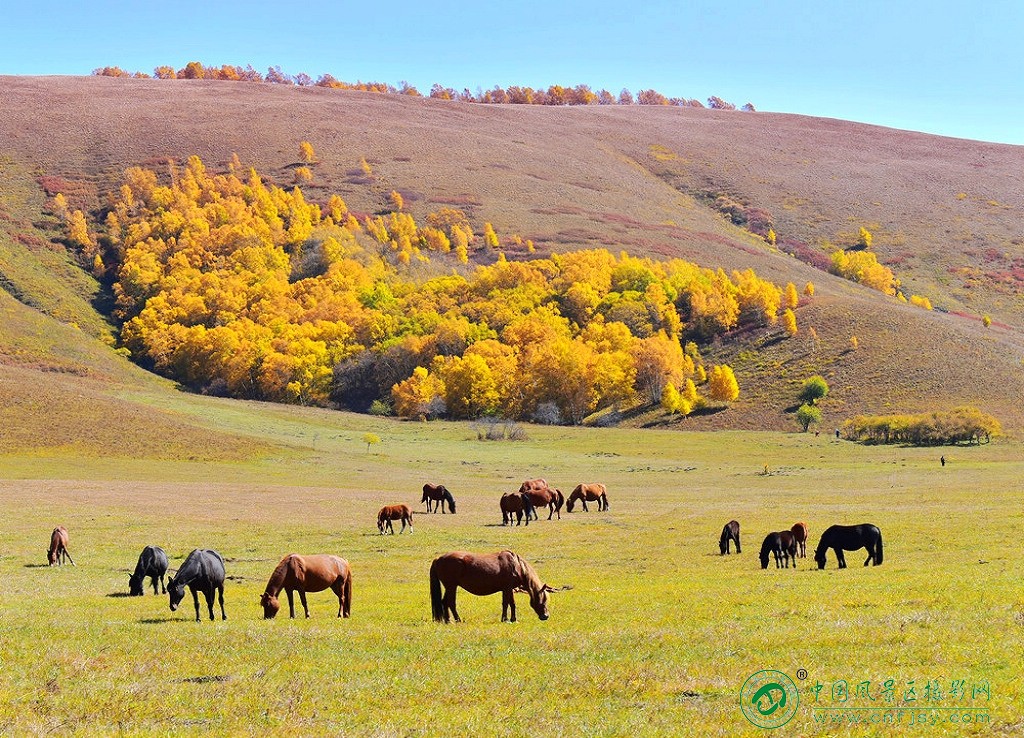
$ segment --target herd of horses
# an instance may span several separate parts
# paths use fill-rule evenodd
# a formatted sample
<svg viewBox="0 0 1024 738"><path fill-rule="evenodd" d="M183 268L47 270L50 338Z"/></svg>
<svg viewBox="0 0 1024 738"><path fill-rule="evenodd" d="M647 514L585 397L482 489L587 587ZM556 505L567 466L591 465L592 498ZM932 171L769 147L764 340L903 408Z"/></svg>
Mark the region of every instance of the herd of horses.
<svg viewBox="0 0 1024 738"><path fill-rule="evenodd" d="M543 582L531 565L515 552L505 550L491 554L476 554L460 550L435 557L428 571L432 618L438 622L461 621L455 605L458 587L480 597L502 592L502 621L516 621L515 592L527 593L531 607L542 621L549 618L548 594L571 587L554 588ZM227 619L224 604L225 563L222 555L211 549L193 549L176 572L165 581L170 566L165 551L158 546L145 546L129 579L129 596L143 596L147 576L155 594L168 594L171 612L176 611L188 589L192 594L197 622L201 620L199 594L204 595L210 620L215 620L214 605L218 600L223 621ZM280 610L279 594L286 591L291 619L295 617L294 594L298 593L306 618L310 616L305 594L332 590L338 599L338 618L350 617L352 600L352 571L347 561L335 555L302 555L287 554L273 570L260 601L266 619L273 619ZM570 513L577 499L587 511L587 502L596 502L600 511L608 510L607 488L602 484L579 484L566 499L560 490L551 488L544 479L525 480L518 491L502 495L500 504L504 525L510 525L515 514L517 526L523 518L538 520L537 508L549 507L548 520L561 513L563 504ZM825 569L827 550L833 549L840 569L846 568L845 551L867 549L868 556L864 566L883 562L882 535L872 523L851 526L833 525L825 530L813 555L819 569ZM796 568L797 558L806 558L807 524L799 521L791 529L769 533L764 539L759 556L762 569L767 569L772 555L778 568ZM442 485L424 484L422 501L429 512L456 513L455 497ZM75 564L68 551L69 535L64 525L54 528L47 553L48 565ZM378 514L379 533L394 532L392 522L398 520L412 532L412 511L406 504L385 506ZM741 553L739 521L731 520L721 529L720 554L729 555L734 544L737 554Z"/></svg>
<svg viewBox="0 0 1024 738"><path fill-rule="evenodd" d="M868 555L863 566L883 564L883 545L881 532L877 526L866 523L852 526L833 525L825 530L815 551L814 559L819 569L825 569L827 550L833 549L839 568L846 568L844 551L867 549ZM799 521L788 530L770 532L764 537L759 556L762 569L767 569L773 555L777 568L790 568L790 561L795 570L797 558L806 558L806 542L808 538L808 525ZM739 521L730 520L723 528L720 538L720 554L725 555L730 553L731 544L735 545L737 554L741 553Z"/></svg>

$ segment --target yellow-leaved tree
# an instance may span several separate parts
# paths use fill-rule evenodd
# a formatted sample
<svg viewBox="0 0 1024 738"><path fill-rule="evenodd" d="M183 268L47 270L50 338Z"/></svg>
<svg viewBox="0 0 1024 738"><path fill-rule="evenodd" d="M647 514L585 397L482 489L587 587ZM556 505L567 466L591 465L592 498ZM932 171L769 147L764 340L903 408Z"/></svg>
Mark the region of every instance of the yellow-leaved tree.
<svg viewBox="0 0 1024 738"><path fill-rule="evenodd" d="M797 320L794 312L790 309L786 308L783 313L782 320L783 326L786 332L790 336L795 336L798 332Z"/></svg>
<svg viewBox="0 0 1024 738"><path fill-rule="evenodd" d="M316 158L314 148L310 142L306 141L301 141L299 145L299 158L302 163L312 163L316 161Z"/></svg>
<svg viewBox="0 0 1024 738"><path fill-rule="evenodd" d="M708 394L712 400L727 402L737 399L739 395L739 387L733 371L728 365L715 365L708 374Z"/></svg>

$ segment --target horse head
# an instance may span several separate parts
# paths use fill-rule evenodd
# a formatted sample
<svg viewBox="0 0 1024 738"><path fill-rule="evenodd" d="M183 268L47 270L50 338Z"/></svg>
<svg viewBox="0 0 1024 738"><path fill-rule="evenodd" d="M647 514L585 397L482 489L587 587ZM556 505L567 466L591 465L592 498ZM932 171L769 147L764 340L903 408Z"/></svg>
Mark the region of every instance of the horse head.
<svg viewBox="0 0 1024 738"><path fill-rule="evenodd" d="M826 565L826 549L820 549L815 552L814 559L817 564L819 570L824 569Z"/></svg>
<svg viewBox="0 0 1024 738"><path fill-rule="evenodd" d="M548 599L548 593L556 591L547 584L543 584L539 589L530 592L530 605L542 622L549 618Z"/></svg>
<svg viewBox="0 0 1024 738"><path fill-rule="evenodd" d="M144 576L137 576L133 573L129 578L129 596L144 596L143 584Z"/></svg>
<svg viewBox="0 0 1024 738"><path fill-rule="evenodd" d="M174 612L184 597L186 583L182 582L178 579L172 577L167 580L166 587L169 598L170 611Z"/></svg>
<svg viewBox="0 0 1024 738"><path fill-rule="evenodd" d="M728 537L724 531L720 539L720 552L723 556L727 553L728 545Z"/></svg>
<svg viewBox="0 0 1024 738"><path fill-rule="evenodd" d="M52 566L56 563L57 557L57 551L56 547L47 549L47 555L48 565Z"/></svg>
<svg viewBox="0 0 1024 738"><path fill-rule="evenodd" d="M264 619L274 619L280 608L279 600L268 592L264 592L261 596L260 603L264 610Z"/></svg>
<svg viewBox="0 0 1024 738"><path fill-rule="evenodd" d="M575 496L571 494L566 503L566 512L572 513L575 502Z"/></svg>

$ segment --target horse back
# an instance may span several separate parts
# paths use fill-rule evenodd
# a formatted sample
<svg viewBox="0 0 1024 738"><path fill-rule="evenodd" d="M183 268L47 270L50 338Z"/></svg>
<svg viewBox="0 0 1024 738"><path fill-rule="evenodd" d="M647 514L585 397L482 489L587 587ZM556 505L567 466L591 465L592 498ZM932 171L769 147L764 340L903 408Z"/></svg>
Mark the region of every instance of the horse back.
<svg viewBox="0 0 1024 738"><path fill-rule="evenodd" d="M186 583L217 587L222 586L225 580L225 568L223 558L218 552L208 549L195 549L189 555L176 575L176 579L185 581Z"/></svg>

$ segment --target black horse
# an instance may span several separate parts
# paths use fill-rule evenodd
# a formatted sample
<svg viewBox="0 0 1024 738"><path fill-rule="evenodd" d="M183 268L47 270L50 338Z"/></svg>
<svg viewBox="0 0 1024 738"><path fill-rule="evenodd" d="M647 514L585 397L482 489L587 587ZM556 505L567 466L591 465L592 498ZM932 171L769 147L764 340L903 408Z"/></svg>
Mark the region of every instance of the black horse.
<svg viewBox="0 0 1024 738"><path fill-rule="evenodd" d="M763 570L768 568L770 555L774 555L777 568L789 568L789 562L792 558L794 570L796 566L796 543L791 531L770 532L763 541L760 553L760 561Z"/></svg>
<svg viewBox="0 0 1024 738"><path fill-rule="evenodd" d="M834 549L839 569L846 568L844 551L852 551L864 548L868 550L868 556L864 564L880 565L883 561L883 545L881 531L874 525L867 523L853 526L833 525L824 531L817 547L814 557L819 569L824 569L826 564L826 555L829 548Z"/></svg>
<svg viewBox="0 0 1024 738"><path fill-rule="evenodd" d="M215 593L219 594L219 601L223 619L227 620L224 608L224 592L225 572L224 561L220 554L213 550L195 549L188 556L173 578L168 579L167 584L171 611L175 611L183 598L186 585L193 594L197 623L200 619L198 593L202 591L206 599L211 620L214 619L214 601Z"/></svg>
<svg viewBox="0 0 1024 738"><path fill-rule="evenodd" d="M144 596L144 577L150 577L155 594L159 594L158 581L165 594L167 590L164 584L164 577L168 568L168 560L166 554L162 548L155 546L146 546L140 555L134 572L129 578L129 596Z"/></svg>
<svg viewBox="0 0 1024 738"><path fill-rule="evenodd" d="M735 542L737 554L741 553L740 540L740 524L735 520L730 520L723 528L720 539L720 551L722 555L726 555L730 553L730 542Z"/></svg>
<svg viewBox="0 0 1024 738"><path fill-rule="evenodd" d="M445 511L446 502L452 515L456 513L456 508L455 501L449 490L443 485L435 485L428 483L423 485L423 495L420 502L426 502L427 508L427 512L436 512L439 508L443 515Z"/></svg>

